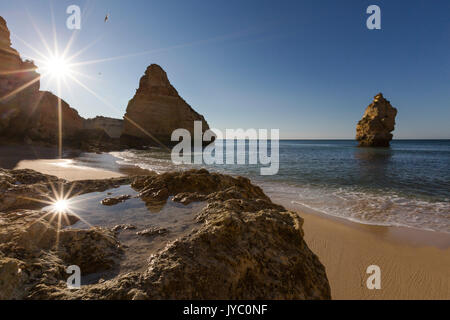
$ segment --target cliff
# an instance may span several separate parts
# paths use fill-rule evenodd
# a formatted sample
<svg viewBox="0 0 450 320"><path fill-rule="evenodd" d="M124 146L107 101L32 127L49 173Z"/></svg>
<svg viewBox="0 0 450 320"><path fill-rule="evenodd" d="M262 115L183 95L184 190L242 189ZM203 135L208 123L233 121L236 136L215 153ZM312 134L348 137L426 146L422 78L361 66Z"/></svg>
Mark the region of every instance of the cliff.
<svg viewBox="0 0 450 320"><path fill-rule="evenodd" d="M59 98L50 92L40 91L40 76L36 71L36 67L32 61L22 61L18 52L11 47L10 34L4 19L0 16L0 132L1 142L7 142L40 141L50 143L56 143L59 135L58 116L58 110ZM83 118L79 116L77 111L69 106L65 101L61 100L62 132L64 138L69 138L75 135L83 126Z"/></svg>

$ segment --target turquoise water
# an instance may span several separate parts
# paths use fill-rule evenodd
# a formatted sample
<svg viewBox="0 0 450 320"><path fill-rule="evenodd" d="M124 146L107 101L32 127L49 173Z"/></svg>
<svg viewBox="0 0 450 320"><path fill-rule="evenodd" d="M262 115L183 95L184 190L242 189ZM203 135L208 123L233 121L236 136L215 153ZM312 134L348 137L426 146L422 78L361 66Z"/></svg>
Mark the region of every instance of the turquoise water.
<svg viewBox="0 0 450 320"><path fill-rule="evenodd" d="M279 150L279 173L272 176L260 176L260 165L226 165L202 166L214 171L246 176L263 187L268 194L286 199L292 204L310 208L330 215L337 216L363 223L383 225L397 225L444 232L450 232L450 140L399 140L393 141L390 149L358 148L355 141L347 140L281 140ZM169 154L156 149L141 151L132 150L111 153L120 164L133 165L160 172L191 168L195 165L173 165Z"/></svg>

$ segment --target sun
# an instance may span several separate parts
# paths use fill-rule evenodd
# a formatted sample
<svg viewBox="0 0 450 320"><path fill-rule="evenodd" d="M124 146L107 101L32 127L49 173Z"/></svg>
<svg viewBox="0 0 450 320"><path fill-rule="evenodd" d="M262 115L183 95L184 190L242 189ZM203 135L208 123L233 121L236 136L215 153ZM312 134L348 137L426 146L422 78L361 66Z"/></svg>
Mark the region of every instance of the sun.
<svg viewBox="0 0 450 320"><path fill-rule="evenodd" d="M67 200L63 199L59 200L57 200L52 206L54 211L57 213L64 213L68 211L69 209L69 204Z"/></svg>
<svg viewBox="0 0 450 320"><path fill-rule="evenodd" d="M48 58L43 67L43 68L47 74L55 78L60 79L70 75L71 73L71 68L70 64L67 60L62 57L55 56L51 56L53 57Z"/></svg>

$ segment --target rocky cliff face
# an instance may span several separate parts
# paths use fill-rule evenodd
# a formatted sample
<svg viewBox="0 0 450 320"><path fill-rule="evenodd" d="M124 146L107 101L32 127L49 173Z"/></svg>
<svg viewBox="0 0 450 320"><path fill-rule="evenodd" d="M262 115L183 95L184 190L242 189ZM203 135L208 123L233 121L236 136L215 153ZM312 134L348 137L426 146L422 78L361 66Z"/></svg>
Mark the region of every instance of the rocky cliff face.
<svg viewBox="0 0 450 320"><path fill-rule="evenodd" d="M84 129L103 129L110 138L120 138L123 128L123 119L117 119L100 116L91 119L87 119L84 123Z"/></svg>
<svg viewBox="0 0 450 320"><path fill-rule="evenodd" d="M179 95L175 88L170 84L166 72L158 65L152 63L147 69L141 80L135 95L128 105L124 119L124 129L121 139L123 144L130 146L139 147L147 145L159 145L151 136L152 136L167 146L172 145L171 139L171 135L174 130L180 128L184 128L191 132L192 138L194 131L194 121L202 121L202 127L203 131L210 129L203 116L194 111Z"/></svg>
<svg viewBox="0 0 450 320"><path fill-rule="evenodd" d="M58 97L49 92L39 91L40 85L40 76L36 71L36 67L32 61L22 61L18 52L11 47L10 34L4 19L0 16L0 135L2 142L22 142L26 140L42 141L56 144L58 137ZM69 138L75 135L83 126L83 118L79 116L77 111L69 106L65 101L61 100L61 107L63 138Z"/></svg>
<svg viewBox="0 0 450 320"><path fill-rule="evenodd" d="M40 83L39 82L39 74L35 73L36 67L32 61L22 61L18 52L11 47L10 34L5 21L0 15L0 102L9 98L12 92L18 88L23 88L22 93L32 93L39 90Z"/></svg>
<svg viewBox="0 0 450 320"><path fill-rule="evenodd" d="M395 118L397 114L397 109L391 106L390 102L383 97L381 92L374 97L374 101L367 107L363 117L358 123L356 129L356 140L359 141L359 146L370 147L388 147L393 135L390 133L394 130L395 124Z"/></svg>

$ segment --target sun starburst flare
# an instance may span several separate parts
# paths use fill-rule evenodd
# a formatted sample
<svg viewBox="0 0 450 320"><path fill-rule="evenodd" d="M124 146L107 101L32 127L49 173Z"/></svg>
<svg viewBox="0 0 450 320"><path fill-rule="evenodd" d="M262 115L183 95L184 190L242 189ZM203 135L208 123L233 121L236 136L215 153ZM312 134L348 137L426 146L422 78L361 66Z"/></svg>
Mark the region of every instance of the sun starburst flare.
<svg viewBox="0 0 450 320"><path fill-rule="evenodd" d="M66 212L69 208L70 207L68 201L64 199L63 199L56 201L52 206L54 211L59 214L62 214Z"/></svg>
<svg viewBox="0 0 450 320"><path fill-rule="evenodd" d="M51 7L51 17L53 33L53 45L51 48L44 35L37 26L30 12L26 10L33 27L45 50L39 50L26 41L22 39L15 33L15 37L34 53L25 57L30 60L36 62L38 66L37 70L40 74L38 77L0 98L1 101L20 92L40 80L48 81L50 87L56 87L56 94L58 98L57 112L58 120L58 148L59 158L62 158L62 129L64 122L62 118L61 93L62 86L71 94L71 85L75 83L94 96L105 105L119 113L123 113L123 109L114 105L101 96L87 85L82 82L80 78L99 79L78 70L82 66L98 64L111 61L130 58L189 47L222 41L227 41L251 35L259 31L251 29L223 35L215 37L171 46L163 48L159 48L128 54L84 61L78 61L81 54L101 40L104 36L100 36L83 48L73 53L69 53L78 32L74 31L63 50L60 50L57 39L57 35L53 7ZM165 145L131 119L126 118L129 122L146 135L164 148L169 149ZM23 70L11 71L13 72L23 72Z"/></svg>
<svg viewBox="0 0 450 320"><path fill-rule="evenodd" d="M94 227L76 212L85 211L77 206L78 202L89 200L89 199L76 200L75 198L79 195L83 193L82 189L75 193L72 192L76 186L76 182L70 183L70 184L66 192L64 183L60 182L56 185L52 181L48 181L51 191L50 195L47 189L40 191L40 195L36 198L21 196L20 198L43 204L48 206L42 209L43 211L42 215L31 223L30 226L38 222L45 220L51 225L56 226L56 240L55 247L57 250L59 243L59 234L64 227L70 226L79 221L85 223L89 228Z"/></svg>
<svg viewBox="0 0 450 320"><path fill-rule="evenodd" d="M74 72L69 61L67 61L64 57L60 56L51 56L46 60L41 68L42 71L46 74L59 80L61 80Z"/></svg>

